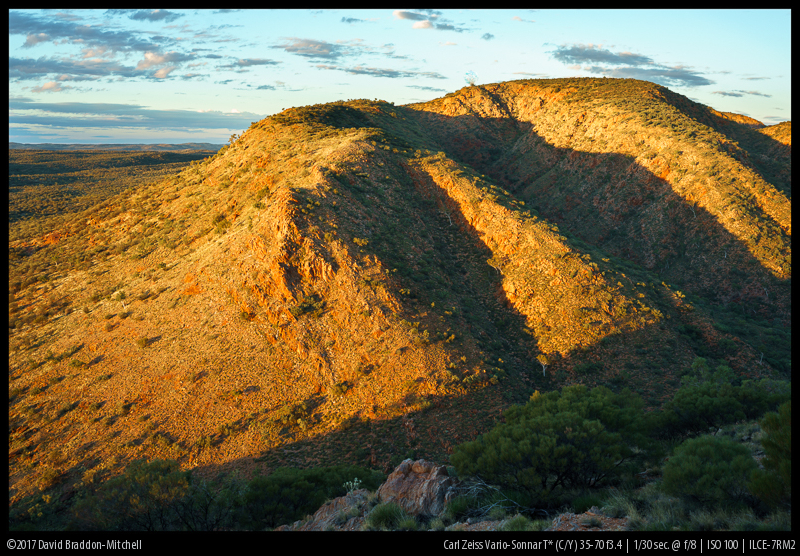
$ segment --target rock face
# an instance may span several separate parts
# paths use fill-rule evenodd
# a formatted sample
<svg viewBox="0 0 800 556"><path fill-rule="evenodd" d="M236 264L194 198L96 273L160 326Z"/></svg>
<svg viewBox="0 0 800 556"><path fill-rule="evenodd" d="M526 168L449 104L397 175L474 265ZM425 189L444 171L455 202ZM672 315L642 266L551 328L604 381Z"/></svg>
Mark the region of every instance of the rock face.
<svg viewBox="0 0 800 556"><path fill-rule="evenodd" d="M364 521L363 509L370 495L366 489L359 489L329 502L320 507L308 521L297 521L290 525L279 526L276 531L314 531L337 530L351 531L360 530Z"/></svg>
<svg viewBox="0 0 800 556"><path fill-rule="evenodd" d="M438 515L444 510L445 506L454 495L454 487L456 482L448 474L446 468L424 460L413 461L409 458L401 463L378 490L378 496L381 502L394 502L413 515L426 515L433 516Z"/></svg>

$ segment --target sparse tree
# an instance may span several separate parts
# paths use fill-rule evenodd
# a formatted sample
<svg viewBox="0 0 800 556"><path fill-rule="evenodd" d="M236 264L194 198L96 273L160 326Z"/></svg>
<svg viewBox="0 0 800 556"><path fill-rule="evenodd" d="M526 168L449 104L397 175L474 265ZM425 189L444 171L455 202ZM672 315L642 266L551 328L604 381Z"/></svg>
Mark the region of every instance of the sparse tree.
<svg viewBox="0 0 800 556"><path fill-rule="evenodd" d="M537 356L537 360L542 367L543 371L543 376L546 376L546 367L549 366L550 362L546 355L545 354L541 354Z"/></svg>

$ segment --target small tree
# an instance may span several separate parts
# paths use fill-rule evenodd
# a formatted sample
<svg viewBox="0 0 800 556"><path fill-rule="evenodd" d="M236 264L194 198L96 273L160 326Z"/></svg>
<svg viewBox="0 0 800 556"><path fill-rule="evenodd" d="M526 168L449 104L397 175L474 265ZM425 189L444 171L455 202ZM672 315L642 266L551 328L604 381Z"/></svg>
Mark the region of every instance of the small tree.
<svg viewBox="0 0 800 556"><path fill-rule="evenodd" d="M540 354L537 356L537 360L542 367L543 371L543 376L546 376L545 371L546 371L546 367L550 364L549 360L545 354Z"/></svg>
<svg viewBox="0 0 800 556"><path fill-rule="evenodd" d="M761 427L765 434L761 442L767 456L762 460L765 469L757 469L752 472L748 486L751 492L769 505L774 507L784 503L790 505L791 499L791 400L780 407L778 413L768 413L760 423Z"/></svg>
<svg viewBox="0 0 800 556"><path fill-rule="evenodd" d="M459 476L477 476L490 483L516 490L522 490L546 502L557 489L595 486L619 472L623 463L634 456L634 447L648 445L647 437L642 434L642 400L627 391L617 395L602 386L589 391L585 386L575 386L544 394L534 394L526 406L514 406L505 413L505 422L474 441L458 445L450 459Z"/></svg>

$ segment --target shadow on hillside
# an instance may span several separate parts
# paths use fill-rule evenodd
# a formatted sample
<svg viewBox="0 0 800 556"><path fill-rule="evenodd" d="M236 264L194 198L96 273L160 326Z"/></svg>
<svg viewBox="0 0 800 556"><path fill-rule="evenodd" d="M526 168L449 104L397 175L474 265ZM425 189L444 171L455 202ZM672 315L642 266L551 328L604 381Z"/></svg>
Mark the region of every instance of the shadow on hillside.
<svg viewBox="0 0 800 556"><path fill-rule="evenodd" d="M448 157L474 168L507 189L548 220L562 226L562 232L614 256L622 258L657 274L660 281L676 284L680 289L706 297L717 303L765 303L763 311L768 314L775 299L765 295L762 287L787 289L787 275L776 279L751 252L758 238L750 245L731 234L712 214L676 193L668 182L623 154L585 152L548 145L529 123L497 118L480 118L470 115L450 117L434 113L408 110L440 143ZM763 224L773 222L754 202L743 206ZM763 233L784 236L781 240L787 250L790 239L774 224ZM787 290L777 304L786 306L790 303ZM761 252L762 257L785 255L774 250ZM569 241L576 250L584 250L590 247ZM778 142L766 136L765 141Z"/></svg>

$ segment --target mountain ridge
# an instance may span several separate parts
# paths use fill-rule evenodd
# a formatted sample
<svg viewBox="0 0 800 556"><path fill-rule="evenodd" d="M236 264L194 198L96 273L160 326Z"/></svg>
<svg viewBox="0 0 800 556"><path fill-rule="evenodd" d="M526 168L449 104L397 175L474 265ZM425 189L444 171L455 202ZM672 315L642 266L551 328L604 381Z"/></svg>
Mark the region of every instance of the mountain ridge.
<svg viewBox="0 0 800 556"><path fill-rule="evenodd" d="M35 490L49 468L71 477L95 468L108 475L133 458L168 456L209 473L222 469L351 461L387 469L411 451L435 461L492 425L510 403L525 401L532 392L576 383L634 387L655 408L669 398L695 357L708 357L730 366L740 378L790 374L790 162L778 141L651 83L601 79L521 81L467 88L433 101L405 106L362 100L293 108L256 123L231 144L166 181L118 194L44 236L11 243L10 387L13 391L10 489L18 499ZM25 468L35 451L52 454L57 447L66 452L41 469Z"/></svg>

